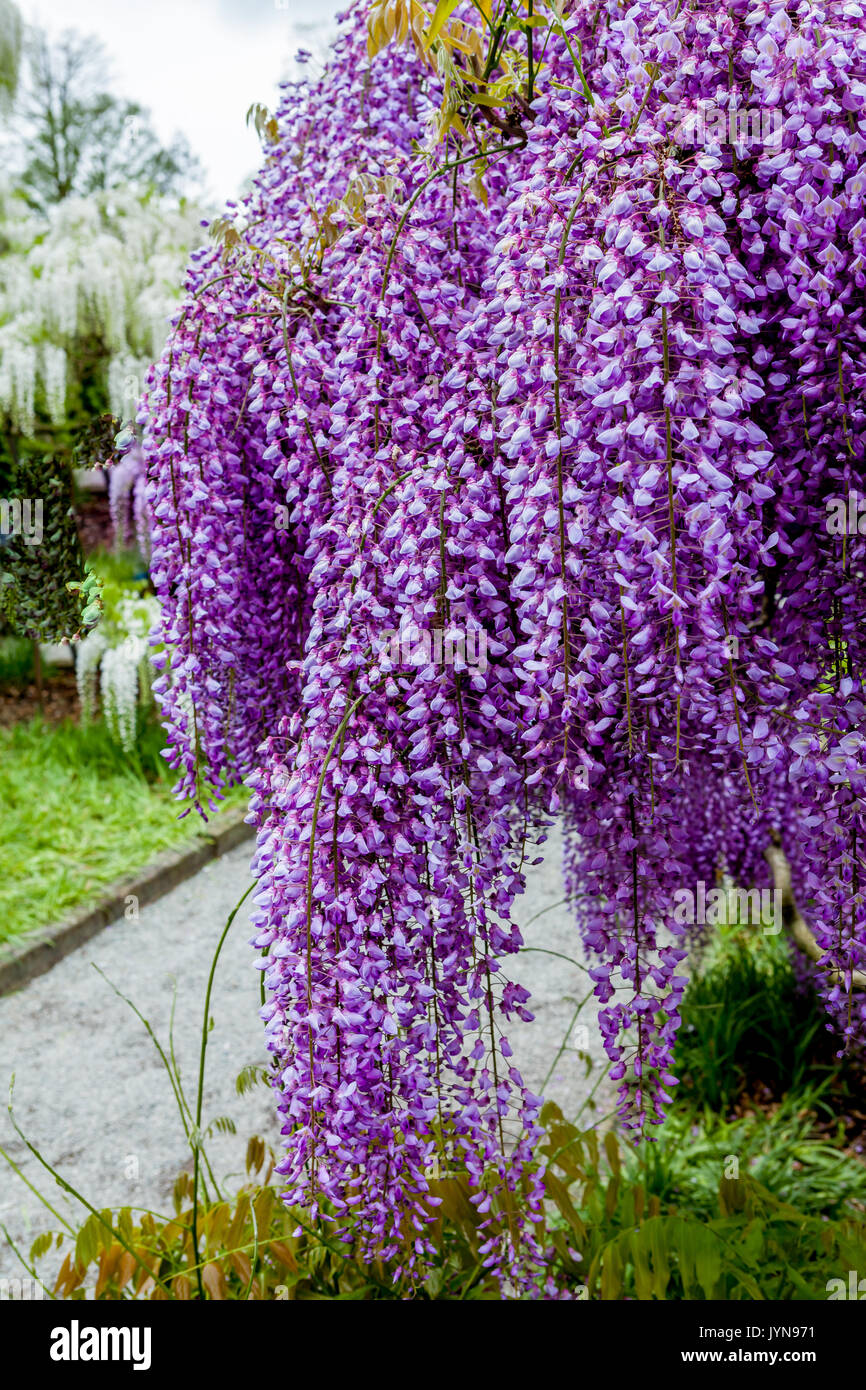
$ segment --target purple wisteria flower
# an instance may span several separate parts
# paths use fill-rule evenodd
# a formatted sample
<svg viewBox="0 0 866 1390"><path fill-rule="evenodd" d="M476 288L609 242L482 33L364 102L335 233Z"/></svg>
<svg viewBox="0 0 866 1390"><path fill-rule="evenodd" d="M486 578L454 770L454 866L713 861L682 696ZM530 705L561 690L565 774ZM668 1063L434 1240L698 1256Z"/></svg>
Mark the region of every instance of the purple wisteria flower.
<svg viewBox="0 0 866 1390"><path fill-rule="evenodd" d="M285 1193L374 1254L419 1271L431 1253L440 1172L457 1172L485 1221L484 1261L516 1287L550 1297L534 1232L544 1187L535 1153L541 1105L514 1064L504 1027L531 1014L526 990L503 981L502 960L523 944L511 914L533 854L557 814L566 826L566 884L588 954L623 1125L651 1137L678 1081L671 1069L687 951L703 930L674 917L676 890L726 874L764 884L767 840L781 840L823 953L822 987L842 1048L866 1033L864 869L864 536L827 528L828 504L865 487L866 13L858 0L735 0L725 8L657 0L578 2L547 33L533 82L485 126L468 102L464 142L428 153L430 125L455 82L454 51L434 63L405 43L368 55L366 4L350 10L324 76L286 88L261 173L240 208L230 207L220 243L192 258L186 301L141 406L156 585L169 657L159 687L181 794L197 803L246 774L257 833L254 927L268 999L263 1011L285 1137ZM401 663L396 635L439 633L423 660ZM526 74L526 30L517 22L507 41L508 71Z"/></svg>

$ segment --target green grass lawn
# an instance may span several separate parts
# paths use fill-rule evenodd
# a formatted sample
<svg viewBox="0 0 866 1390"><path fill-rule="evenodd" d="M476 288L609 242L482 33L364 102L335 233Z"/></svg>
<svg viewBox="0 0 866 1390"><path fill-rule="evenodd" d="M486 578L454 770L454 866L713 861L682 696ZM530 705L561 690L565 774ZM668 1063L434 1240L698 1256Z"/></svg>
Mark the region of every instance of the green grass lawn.
<svg viewBox="0 0 866 1390"><path fill-rule="evenodd" d="M249 794L245 788L236 788L206 826L195 812L178 821L181 806L170 794L176 776L161 757L162 731L154 724L145 730L133 760L114 745L101 721L83 728L70 721L52 726L38 719L0 730L0 943L59 920L74 910L97 900L114 880L144 866L162 850L181 847L222 818L222 810L244 805Z"/></svg>

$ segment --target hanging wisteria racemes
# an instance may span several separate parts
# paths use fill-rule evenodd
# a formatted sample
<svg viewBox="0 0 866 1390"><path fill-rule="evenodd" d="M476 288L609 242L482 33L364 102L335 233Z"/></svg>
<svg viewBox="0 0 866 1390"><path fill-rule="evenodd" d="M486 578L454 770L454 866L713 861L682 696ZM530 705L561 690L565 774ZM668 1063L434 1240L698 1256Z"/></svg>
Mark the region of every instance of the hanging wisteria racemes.
<svg viewBox="0 0 866 1390"><path fill-rule="evenodd" d="M669 1101L684 956L708 925L675 909L685 893L732 878L767 885L766 845L783 844L823 959L819 975L842 1049L864 1036L862 604L864 547L855 516L864 456L866 14L857 0L707 4L676 0L541 7L500 0L489 11L391 0L350 10L323 77L288 87L266 134L263 168L250 194L215 226L215 245L193 256L186 300L142 405L155 583L164 607L165 672L158 682L181 793L197 803L246 774L258 833L254 921L267 998L263 1009L286 1140L285 1193L376 1253L421 1270L432 1245L442 1174L460 1171L486 1221L485 1262L521 1286L549 1293L533 1232L544 1184L534 1153L541 1100L526 1087L506 1041L509 1018L529 1018L527 991L503 980L502 959L522 946L510 912L554 816L565 822L567 887L588 954L624 1126L650 1137Z"/></svg>

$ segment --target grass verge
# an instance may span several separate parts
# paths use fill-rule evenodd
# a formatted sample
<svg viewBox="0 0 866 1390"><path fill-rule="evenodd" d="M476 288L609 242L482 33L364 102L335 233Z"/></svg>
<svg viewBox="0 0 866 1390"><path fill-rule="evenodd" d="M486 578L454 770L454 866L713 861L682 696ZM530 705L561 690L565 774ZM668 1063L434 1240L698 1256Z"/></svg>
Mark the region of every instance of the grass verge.
<svg viewBox="0 0 866 1390"><path fill-rule="evenodd" d="M179 805L170 794L175 777L160 755L163 733L155 723L146 728L133 758L114 746L102 721L83 728L70 721L51 726L38 718L0 731L0 943L17 939L97 900L112 882L148 864L161 851L181 848L207 827L194 812L178 821ZM243 787L227 796L224 807L241 807L249 795Z"/></svg>

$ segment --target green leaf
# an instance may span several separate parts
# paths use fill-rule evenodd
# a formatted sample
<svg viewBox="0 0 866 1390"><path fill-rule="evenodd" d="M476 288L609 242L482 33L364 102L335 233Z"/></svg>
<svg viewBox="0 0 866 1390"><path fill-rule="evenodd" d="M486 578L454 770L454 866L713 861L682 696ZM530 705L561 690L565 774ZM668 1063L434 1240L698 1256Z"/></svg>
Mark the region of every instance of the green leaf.
<svg viewBox="0 0 866 1390"><path fill-rule="evenodd" d="M697 1242L696 1259L696 1267L697 1277L707 1300L713 1299L715 1289L721 1275L721 1248L718 1242L706 1228L698 1227L700 1238Z"/></svg>
<svg viewBox="0 0 866 1390"><path fill-rule="evenodd" d="M614 1133L609 1130L604 1137L604 1148L613 1173L619 1175L621 1168L618 1142Z"/></svg>
<svg viewBox="0 0 866 1390"><path fill-rule="evenodd" d="M652 1299L655 1285L650 1262L648 1243L643 1237L643 1232L639 1230L630 1233L629 1250L634 1266L635 1288L638 1300L646 1301Z"/></svg>
<svg viewBox="0 0 866 1390"><path fill-rule="evenodd" d="M668 1258L668 1245L665 1228L666 1218L657 1217L649 1220L642 1228L642 1236L647 1242L650 1249L657 1297L663 1300L671 1275L671 1270Z"/></svg>
<svg viewBox="0 0 866 1390"><path fill-rule="evenodd" d="M91 1214L80 1229L76 1240L75 1259L75 1264L83 1268L97 1258L100 1244L100 1224L96 1214Z"/></svg>
<svg viewBox="0 0 866 1390"><path fill-rule="evenodd" d="M30 1255L31 1262L37 1261L45 1254L52 1244L53 1236L51 1232L39 1235L31 1246Z"/></svg>
<svg viewBox="0 0 866 1390"><path fill-rule="evenodd" d="M616 1210L619 1195L620 1179L615 1175L610 1178L608 1183L605 1195L605 1212L608 1218L612 1218Z"/></svg>
<svg viewBox="0 0 866 1390"><path fill-rule="evenodd" d="M108 1252L114 1243L114 1236L112 1228L113 1224L113 1212L109 1209L103 1209L100 1214L102 1219L97 1225L97 1230L99 1243L104 1251Z"/></svg>
<svg viewBox="0 0 866 1390"><path fill-rule="evenodd" d="M560 1212L580 1241L584 1241L588 1238L586 1228L572 1202L566 1187L552 1171L548 1170L545 1174L545 1189L556 1204Z"/></svg>
<svg viewBox="0 0 866 1390"><path fill-rule="evenodd" d="M683 1291L686 1298L692 1297L690 1292L697 1283L703 1291L705 1298L712 1299L715 1286L721 1276L721 1244L714 1232L692 1220L687 1220L678 1217L673 1219L672 1228L674 1235L673 1247L678 1258L683 1282Z"/></svg>
<svg viewBox="0 0 866 1390"><path fill-rule="evenodd" d="M619 1238L610 1243L603 1253L603 1259L601 1275L601 1299L606 1300L615 1300L619 1298L623 1290L623 1261L621 1251L621 1242Z"/></svg>
<svg viewBox="0 0 866 1390"><path fill-rule="evenodd" d="M429 49L438 37L443 27L447 23L460 0L439 0L434 12L430 28L425 37L425 47Z"/></svg>

